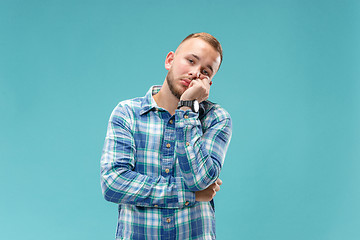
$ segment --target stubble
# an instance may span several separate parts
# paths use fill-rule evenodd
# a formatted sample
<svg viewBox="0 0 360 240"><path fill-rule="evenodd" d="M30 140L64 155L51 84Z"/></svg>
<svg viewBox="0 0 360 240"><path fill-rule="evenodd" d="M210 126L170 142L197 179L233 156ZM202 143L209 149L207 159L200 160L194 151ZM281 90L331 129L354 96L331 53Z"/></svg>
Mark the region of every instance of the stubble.
<svg viewBox="0 0 360 240"><path fill-rule="evenodd" d="M168 73L166 77L167 85L168 85L171 92L176 98L180 99L183 92L181 90L176 88L174 81L175 81L173 76L172 73L171 68L168 72Z"/></svg>

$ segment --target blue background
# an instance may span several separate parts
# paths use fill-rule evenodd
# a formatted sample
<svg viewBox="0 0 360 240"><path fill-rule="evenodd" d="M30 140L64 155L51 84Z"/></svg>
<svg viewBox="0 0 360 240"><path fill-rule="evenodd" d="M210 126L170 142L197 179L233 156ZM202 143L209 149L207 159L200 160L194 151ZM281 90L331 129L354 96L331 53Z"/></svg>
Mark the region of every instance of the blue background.
<svg viewBox="0 0 360 240"><path fill-rule="evenodd" d="M221 176L224 183L216 197L217 231L219 240L360 240L360 10L360 2L347 0L261 1L170 0L148 1L70 1L0 0L0 188L0 239L52 240L65 239L114 239L117 216L117 205L104 201L100 190L99 163L109 115L119 101L144 95L151 85L162 83L165 77L164 60L168 51L175 50L180 41L191 32L208 31L219 39L224 49L224 60L212 86L210 99L219 103L231 113L233 120L233 136Z"/></svg>

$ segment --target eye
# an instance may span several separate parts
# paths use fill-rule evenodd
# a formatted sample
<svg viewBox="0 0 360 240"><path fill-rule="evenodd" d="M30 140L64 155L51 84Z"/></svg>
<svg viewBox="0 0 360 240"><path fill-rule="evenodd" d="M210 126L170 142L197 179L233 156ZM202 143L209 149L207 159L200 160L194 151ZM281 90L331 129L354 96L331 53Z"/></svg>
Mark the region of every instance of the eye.
<svg viewBox="0 0 360 240"><path fill-rule="evenodd" d="M192 64L195 62L191 59L188 59L189 63Z"/></svg>
<svg viewBox="0 0 360 240"><path fill-rule="evenodd" d="M206 70L204 70L202 71L204 75L209 76L209 72Z"/></svg>

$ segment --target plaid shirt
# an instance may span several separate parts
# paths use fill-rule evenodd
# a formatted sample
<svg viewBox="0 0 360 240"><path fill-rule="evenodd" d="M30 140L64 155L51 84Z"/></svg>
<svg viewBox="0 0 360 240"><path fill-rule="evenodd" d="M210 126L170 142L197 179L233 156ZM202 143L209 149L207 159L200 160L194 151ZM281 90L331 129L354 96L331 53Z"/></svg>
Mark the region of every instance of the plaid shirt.
<svg viewBox="0 0 360 240"><path fill-rule="evenodd" d="M215 219L213 205L209 202L195 202L195 192L206 188L216 181L220 173L231 136L231 120L229 114L218 105L213 104L208 112L199 121L199 114L189 110L185 111L179 110L172 116L165 110L157 106L152 96L160 90L161 86L154 86L142 97L120 102L111 114L101 160L101 183L103 194L106 200L119 204L118 226L116 235L116 239L215 239Z"/></svg>

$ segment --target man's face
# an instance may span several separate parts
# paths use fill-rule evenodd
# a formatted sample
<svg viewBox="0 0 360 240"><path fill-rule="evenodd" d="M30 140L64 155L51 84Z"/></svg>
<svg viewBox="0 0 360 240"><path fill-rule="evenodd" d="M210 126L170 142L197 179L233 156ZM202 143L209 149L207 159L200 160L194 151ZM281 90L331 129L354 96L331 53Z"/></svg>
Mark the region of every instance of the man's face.
<svg viewBox="0 0 360 240"><path fill-rule="evenodd" d="M167 83L172 94L179 99L183 93L188 87L192 80L207 78L210 82L220 66L220 54L209 44L203 40L198 38L193 38L185 41L178 47L175 53L171 52L168 54L165 63L165 67L168 71L166 79Z"/></svg>

